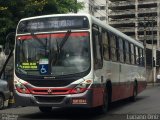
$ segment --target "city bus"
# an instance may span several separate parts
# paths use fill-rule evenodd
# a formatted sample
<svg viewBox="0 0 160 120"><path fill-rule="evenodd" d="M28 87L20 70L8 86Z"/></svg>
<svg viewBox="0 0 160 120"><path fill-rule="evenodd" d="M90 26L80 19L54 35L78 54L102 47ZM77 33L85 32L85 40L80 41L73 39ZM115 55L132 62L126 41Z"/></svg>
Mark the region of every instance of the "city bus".
<svg viewBox="0 0 160 120"><path fill-rule="evenodd" d="M53 107L68 107L97 108L103 112L107 112L110 103L121 99L130 98L130 100L135 100L137 94L144 90L146 86L146 78L145 63L144 59L145 57L143 44L126 35L107 24L88 14L58 14L54 15L47 15L32 17L21 19L17 26L14 58L15 62L14 73L14 97L17 106L37 106L43 112L50 112Z"/></svg>

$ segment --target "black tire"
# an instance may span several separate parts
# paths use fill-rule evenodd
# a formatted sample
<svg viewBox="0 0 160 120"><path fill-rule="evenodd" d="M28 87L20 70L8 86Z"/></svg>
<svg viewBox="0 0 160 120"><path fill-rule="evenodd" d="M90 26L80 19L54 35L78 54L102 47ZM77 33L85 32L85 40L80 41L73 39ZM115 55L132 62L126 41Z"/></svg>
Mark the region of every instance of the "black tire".
<svg viewBox="0 0 160 120"><path fill-rule="evenodd" d="M130 97L130 101L135 102L137 97L138 92L138 88L136 87L138 87L136 83L134 85L133 96Z"/></svg>
<svg viewBox="0 0 160 120"><path fill-rule="evenodd" d="M103 105L98 108L100 113L104 114L108 112L109 108L109 94L106 88L104 93L103 100Z"/></svg>
<svg viewBox="0 0 160 120"><path fill-rule="evenodd" d="M4 107L4 98L1 94L0 96L0 109L1 111Z"/></svg>
<svg viewBox="0 0 160 120"><path fill-rule="evenodd" d="M52 107L39 107L40 111L44 113L47 113L52 111Z"/></svg>

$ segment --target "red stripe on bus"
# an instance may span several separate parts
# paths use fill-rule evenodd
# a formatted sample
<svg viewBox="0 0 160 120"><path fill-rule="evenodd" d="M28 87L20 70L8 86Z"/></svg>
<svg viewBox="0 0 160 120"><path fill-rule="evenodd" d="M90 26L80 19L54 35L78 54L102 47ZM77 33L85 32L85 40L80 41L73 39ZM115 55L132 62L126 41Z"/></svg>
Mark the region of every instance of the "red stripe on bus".
<svg viewBox="0 0 160 120"><path fill-rule="evenodd" d="M93 99L92 103L92 107L95 107L103 105L103 98L104 92L104 88L100 87L96 88L92 88L93 94L93 96L92 101Z"/></svg>
<svg viewBox="0 0 160 120"><path fill-rule="evenodd" d="M17 36L17 39L20 40L25 40L35 38L33 36L29 35L26 35L22 36ZM41 38L45 38L50 36L46 34L42 34L44 35L36 35L36 37Z"/></svg>
<svg viewBox="0 0 160 120"><path fill-rule="evenodd" d="M133 92L133 84L127 84L124 82L125 83L117 84L112 86L112 102L122 99L127 98L131 96Z"/></svg>
<svg viewBox="0 0 160 120"><path fill-rule="evenodd" d="M23 36L17 36L17 39L20 40L25 40L35 38L31 35L25 35ZM86 32L87 33L71 33L70 36L75 37L83 36L87 36L90 34ZM63 38L65 35L65 33L58 33L54 34L51 34L51 38L54 37L59 38ZM50 34L42 34L40 35L40 34L35 36L38 38L49 38L50 36Z"/></svg>
<svg viewBox="0 0 160 120"><path fill-rule="evenodd" d="M62 95L69 94L72 89L70 88L31 88L29 89L31 93L31 94L42 95L54 94L55 95Z"/></svg>
<svg viewBox="0 0 160 120"><path fill-rule="evenodd" d="M126 98L133 96L134 84L134 82L133 82L129 84L128 84L125 82L118 84L113 84L112 87L112 102ZM93 107L97 107L98 106L103 105L103 98L104 88L98 87L99 88L95 88L91 89L93 90L93 97L92 101L93 99L92 103ZM138 85L137 88L138 86L137 90L138 88L138 93L142 92L146 87L146 82L144 81L138 81Z"/></svg>
<svg viewBox="0 0 160 120"><path fill-rule="evenodd" d="M82 36L88 36L88 33L72 33L68 36L75 36L73 37L79 36L77 37ZM61 33L57 33L59 34L51 34L51 37L57 37L58 38L59 37L60 38L65 36L64 32L63 34Z"/></svg>
<svg viewBox="0 0 160 120"><path fill-rule="evenodd" d="M128 84L125 82L115 85L112 86L112 102L115 101L126 98L133 96L134 84L134 82L133 82L129 84ZM146 82L144 81L138 81L138 85L137 88L138 86L137 90L138 88L138 93L139 93L145 89L146 87Z"/></svg>
<svg viewBox="0 0 160 120"><path fill-rule="evenodd" d="M31 94L40 95L46 95L50 94L55 95L60 95L75 94L80 94L78 93L73 93L74 88L28 88ZM87 88L83 91L89 90L89 88Z"/></svg>

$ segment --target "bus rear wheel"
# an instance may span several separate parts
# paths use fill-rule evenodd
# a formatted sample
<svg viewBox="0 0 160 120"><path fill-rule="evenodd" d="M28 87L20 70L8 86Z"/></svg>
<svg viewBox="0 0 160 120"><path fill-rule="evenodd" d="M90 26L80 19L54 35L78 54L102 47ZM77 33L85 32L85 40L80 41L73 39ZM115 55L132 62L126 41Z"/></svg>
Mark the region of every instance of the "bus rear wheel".
<svg viewBox="0 0 160 120"><path fill-rule="evenodd" d="M47 113L52 111L52 107L39 107L40 111L44 113Z"/></svg>
<svg viewBox="0 0 160 120"><path fill-rule="evenodd" d="M136 100L136 99L138 92L138 88L136 87L138 87L136 83L135 82L133 92L133 96L130 97L130 101L135 102Z"/></svg>

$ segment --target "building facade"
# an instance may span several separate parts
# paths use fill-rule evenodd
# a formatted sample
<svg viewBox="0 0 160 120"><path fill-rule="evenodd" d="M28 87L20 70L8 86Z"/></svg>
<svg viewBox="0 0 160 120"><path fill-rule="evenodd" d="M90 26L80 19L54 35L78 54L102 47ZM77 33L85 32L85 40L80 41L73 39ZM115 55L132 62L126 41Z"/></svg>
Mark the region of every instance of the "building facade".
<svg viewBox="0 0 160 120"><path fill-rule="evenodd" d="M158 47L160 46L160 41L159 43L160 34L159 36L160 30L159 32L160 22L160 0L78 0L85 3L85 9L78 12L83 12L88 13L92 15L118 29L124 33L128 35L137 40L144 42L144 28L146 31L146 43L148 44L152 44L152 43Z"/></svg>
<svg viewBox="0 0 160 120"><path fill-rule="evenodd" d="M160 0L82 0L85 4L85 11L83 10L79 12L83 12L88 13L96 17L101 20L105 23L107 23L114 27L118 29L122 32L133 38L142 42L143 42L147 49L146 57L148 57L147 60L147 64L149 68L148 70L151 70L147 73L153 74L148 77L150 80L148 81L152 81L152 80L156 81L156 74L160 74L159 68L160 64L160 49L159 51L160 45ZM154 59L156 64L157 67L153 67Z"/></svg>

